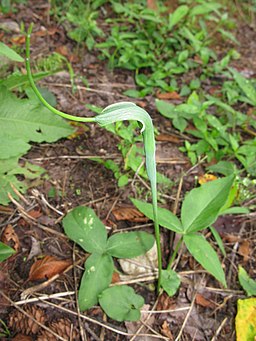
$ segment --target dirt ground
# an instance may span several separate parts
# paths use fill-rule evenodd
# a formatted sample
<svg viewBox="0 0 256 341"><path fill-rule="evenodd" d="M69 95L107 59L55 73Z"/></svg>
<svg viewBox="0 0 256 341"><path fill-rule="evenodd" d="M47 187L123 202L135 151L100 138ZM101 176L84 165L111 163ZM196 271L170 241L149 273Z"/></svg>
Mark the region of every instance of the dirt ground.
<svg viewBox="0 0 256 341"><path fill-rule="evenodd" d="M121 154L117 147L118 138L94 124L80 125L75 136L52 144L36 144L20 162L29 161L45 168L47 174L35 181L26 195L22 196L19 203L14 202L7 207L0 207L0 223L1 233L9 226L12 246L17 246L18 252L2 264L0 270L0 332L5 331L4 322L10 331L10 335L0 340L102 340L106 341L121 340L177 340L199 341L208 340L235 340L235 320L237 299L245 297L237 279L237 268L239 264L243 265L251 276L255 276L255 222L244 217L230 216L218 219L215 226L222 237L227 253L223 264L229 289L223 289L218 282L198 265L185 249L180 251L175 266L182 279L181 290L172 298L163 293L158 298L155 293L155 279L140 281L131 284L145 299L141 323L119 323L108 318L97 306L85 312L79 312L77 304L77 293L86 255L77 245L68 240L62 229L61 219L71 208L81 205L92 207L110 231L135 228L143 223L135 223L132 219L117 221L112 211L125 207L132 208L129 197L143 198L149 194L148 185L135 175L126 188L119 188L112 172L90 159L97 156L121 161ZM122 100L131 100L122 94L125 89L134 87L133 73L122 70L109 71L105 62L100 61L96 56L83 49L76 55L74 42L68 38L64 28L48 17L48 4L44 1L29 1L27 6L20 4L17 13L10 15L0 15L0 21L24 22L26 26L32 19L35 25L31 43L32 60L66 48L75 73L85 76L89 83L89 88L76 81L80 88L73 94L71 88L69 74L65 71L45 79L39 83L55 94L60 110L77 116L88 116L95 115L84 106L90 103L102 107ZM195 187L195 177L205 173L202 165L192 168L187 157L178 150L185 138L179 135L167 121L155 111L154 97L148 96L137 102L149 112L160 134L175 137L170 141L157 141L157 168L172 181L172 186L160 188L161 205L172 210L177 196L180 179L186 173L180 195L180 202L185 192ZM241 60L233 64L238 70L252 77L256 77L256 40L255 28L251 27L241 19L236 36L240 43L238 50L241 54ZM64 270L45 280L30 280L31 266L44 256L49 256L48 261L62 260ZM167 249L175 236L163 229L162 233L163 251L163 266L167 265L170 255ZM4 43L22 33L12 32L4 36ZM145 224L147 231L153 231L153 225L148 220ZM113 281L122 281L120 277Z"/></svg>

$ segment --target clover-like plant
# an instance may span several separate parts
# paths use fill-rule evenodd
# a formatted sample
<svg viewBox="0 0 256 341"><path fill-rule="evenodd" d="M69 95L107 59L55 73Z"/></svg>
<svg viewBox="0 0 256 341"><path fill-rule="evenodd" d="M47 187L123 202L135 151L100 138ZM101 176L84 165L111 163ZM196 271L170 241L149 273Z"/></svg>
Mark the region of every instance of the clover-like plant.
<svg viewBox="0 0 256 341"><path fill-rule="evenodd" d="M160 235L157 210L157 195L156 172L155 149L154 127L151 118L147 112L133 103L127 102L116 103L105 108L100 115L93 117L78 117L64 113L54 108L46 101L38 90L35 84L31 73L30 62L30 38L33 26L30 24L26 38L26 65L27 73L31 86L38 98L51 112L69 120L83 122L97 122L101 127L118 121L131 120L135 120L141 123L142 127L141 132L143 136L146 159L146 168L151 186L154 220L154 225L158 259L158 282L157 289L159 292L161 280L162 264L161 254Z"/></svg>

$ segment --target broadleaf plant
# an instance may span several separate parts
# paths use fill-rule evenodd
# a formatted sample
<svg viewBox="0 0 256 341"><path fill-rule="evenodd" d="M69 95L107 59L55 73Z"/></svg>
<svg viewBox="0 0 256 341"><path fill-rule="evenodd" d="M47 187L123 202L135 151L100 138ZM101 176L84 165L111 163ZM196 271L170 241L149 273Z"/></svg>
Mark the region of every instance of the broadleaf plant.
<svg viewBox="0 0 256 341"><path fill-rule="evenodd" d="M119 321L128 320L139 319L140 315L139 311L131 309L129 313L125 307L135 305L136 300L143 302L142 297L138 298L135 294L129 295L133 290L127 286L123 286L119 289L122 293L117 304L112 303L116 301L112 296L111 303L108 303L108 298L111 292L114 296L116 292L113 288L108 289L112 279L112 275L114 271L114 263L112 257L123 258L132 258L145 253L153 247L154 241L154 237L150 234L142 231L113 234L107 241L107 233L105 227L92 209L80 206L75 208L68 213L63 220L63 225L65 233L74 241L78 243L85 251L91 253L90 257L85 261L85 271L82 278L79 290L78 301L81 310L86 310L97 304L100 297L100 303L109 316L115 318ZM117 319L116 314L121 308L122 313ZM141 308L140 303L137 308Z"/></svg>

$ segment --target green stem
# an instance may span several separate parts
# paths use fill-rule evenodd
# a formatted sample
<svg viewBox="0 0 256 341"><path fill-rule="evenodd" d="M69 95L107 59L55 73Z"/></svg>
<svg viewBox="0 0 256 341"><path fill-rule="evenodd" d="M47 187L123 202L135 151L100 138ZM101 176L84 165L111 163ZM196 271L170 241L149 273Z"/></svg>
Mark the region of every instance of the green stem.
<svg viewBox="0 0 256 341"><path fill-rule="evenodd" d="M39 91L38 90L34 82L31 71L30 64L30 39L33 27L32 23L29 27L26 37L26 61L25 59L27 73L30 84L35 93L41 102L52 112L66 119L67 119L80 122L96 122L96 121L95 117L78 117L71 115L67 114L56 109L50 105L48 103L43 97Z"/></svg>
<svg viewBox="0 0 256 341"><path fill-rule="evenodd" d="M176 257L176 256L181 244L182 244L183 240L183 235L178 242L172 255L168 265L167 270L170 270L171 268L171 266Z"/></svg>

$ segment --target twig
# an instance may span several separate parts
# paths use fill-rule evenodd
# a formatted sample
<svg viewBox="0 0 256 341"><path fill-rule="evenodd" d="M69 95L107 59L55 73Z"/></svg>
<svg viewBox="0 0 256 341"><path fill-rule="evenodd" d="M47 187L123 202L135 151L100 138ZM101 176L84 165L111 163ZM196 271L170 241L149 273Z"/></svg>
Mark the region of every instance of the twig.
<svg viewBox="0 0 256 341"><path fill-rule="evenodd" d="M215 334L211 340L212 341L217 341L217 338L225 324L228 318L226 317L225 317L219 327L215 333Z"/></svg>
<svg viewBox="0 0 256 341"><path fill-rule="evenodd" d="M195 293L192 301L191 304L190 308L185 318L181 328L178 335L175 340L176 341L178 341L180 338L182 334L186 324L191 313L194 306L195 299L196 297L196 293Z"/></svg>

